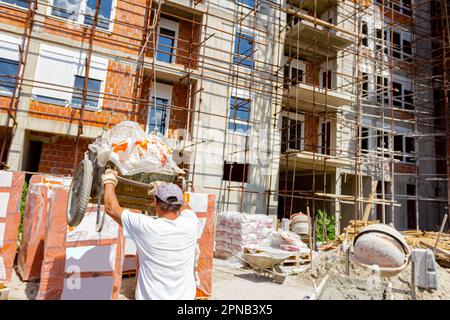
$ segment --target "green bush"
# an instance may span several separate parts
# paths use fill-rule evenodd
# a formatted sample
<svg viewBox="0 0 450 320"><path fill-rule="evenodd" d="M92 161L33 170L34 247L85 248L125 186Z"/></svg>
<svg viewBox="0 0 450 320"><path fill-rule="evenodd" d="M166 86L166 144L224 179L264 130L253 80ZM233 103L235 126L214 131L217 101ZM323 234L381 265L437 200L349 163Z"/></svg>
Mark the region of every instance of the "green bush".
<svg viewBox="0 0 450 320"><path fill-rule="evenodd" d="M28 184L25 180L22 193L20 211L20 216L21 214L19 229L18 238L19 236L18 240L20 240L21 235L23 231L23 219L25 210L26 200L28 192Z"/></svg>
<svg viewBox="0 0 450 320"><path fill-rule="evenodd" d="M328 215L326 211L325 210L321 210L319 209L317 214L316 221L316 242L325 242L329 240L335 240L335 232L336 220L334 215Z"/></svg>

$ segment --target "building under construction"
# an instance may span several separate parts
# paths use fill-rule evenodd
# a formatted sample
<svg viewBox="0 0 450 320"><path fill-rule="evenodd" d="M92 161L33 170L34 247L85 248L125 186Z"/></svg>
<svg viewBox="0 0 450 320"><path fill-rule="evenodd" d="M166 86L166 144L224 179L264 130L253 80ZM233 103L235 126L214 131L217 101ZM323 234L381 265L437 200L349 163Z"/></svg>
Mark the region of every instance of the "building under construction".
<svg viewBox="0 0 450 320"><path fill-rule="evenodd" d="M360 219L366 214L371 219L393 224L399 229L435 229L448 209L449 150L449 84L450 66L448 5L446 0L345 0L185 0L163 1L141 0L0 0L0 158L2 165L12 170L70 176L90 142L105 129L125 120L137 121L148 131L157 130L179 145L178 161L187 169L188 179L195 190L218 195L218 211L228 210L275 215L282 218L301 211L315 216L320 209L337 218L337 232L352 219Z"/></svg>

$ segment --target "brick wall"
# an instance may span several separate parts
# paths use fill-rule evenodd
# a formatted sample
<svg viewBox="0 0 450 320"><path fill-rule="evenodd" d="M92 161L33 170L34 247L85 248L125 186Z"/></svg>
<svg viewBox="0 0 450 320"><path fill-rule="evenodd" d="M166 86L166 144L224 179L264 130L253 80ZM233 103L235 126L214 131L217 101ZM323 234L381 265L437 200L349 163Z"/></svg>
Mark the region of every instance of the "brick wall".
<svg viewBox="0 0 450 320"><path fill-rule="evenodd" d="M394 166L394 171L395 173L414 174L415 172L415 165L411 164L399 163L395 163Z"/></svg>
<svg viewBox="0 0 450 320"><path fill-rule="evenodd" d="M319 117L316 116L308 113L309 114L305 114L305 127L304 131L305 135L304 142L304 150L307 151L313 152L317 150L317 135L318 131Z"/></svg>
<svg viewBox="0 0 450 320"><path fill-rule="evenodd" d="M177 43L177 52L176 63L189 67L190 60L191 62L190 68L196 68L198 58L200 26L187 21L181 20L179 23L179 40Z"/></svg>
<svg viewBox="0 0 450 320"><path fill-rule="evenodd" d="M31 136L35 139L42 141L43 143L39 165L39 172L54 174L71 175L73 172L74 156L76 139L73 137L36 132L32 132ZM92 141L87 139L81 139L79 146L79 150L77 160L78 163L83 157L84 153L87 150L88 144Z"/></svg>
<svg viewBox="0 0 450 320"><path fill-rule="evenodd" d="M188 87L179 83L173 86L172 100L172 104L174 108L173 107L170 112L169 131L169 135L172 130L179 129L186 129L188 111L184 108L187 108L187 103ZM179 109L175 107L180 107Z"/></svg>
<svg viewBox="0 0 450 320"><path fill-rule="evenodd" d="M21 28L23 28L25 24L25 21L27 14L24 10L17 9L5 7L3 5L1 9L2 13L0 16L0 23L5 23Z"/></svg>
<svg viewBox="0 0 450 320"><path fill-rule="evenodd" d="M0 97L0 113L6 113L9 108L11 99L11 97L1 96Z"/></svg>
<svg viewBox="0 0 450 320"><path fill-rule="evenodd" d="M146 0L134 0L132 6L130 3L118 0L114 18L114 23L112 32L100 29L97 29L94 39L94 45L102 47L117 50L127 53L134 53L138 52L141 40L144 21L145 8L141 7L146 5ZM44 32L54 35L64 37L73 40L83 42L87 42L90 32L91 27L75 23L69 23L59 20L49 15L45 17L45 23Z"/></svg>
<svg viewBox="0 0 450 320"><path fill-rule="evenodd" d="M178 20L179 26L178 39L177 44L177 48L175 58L175 63L188 67L191 62L190 68L197 68L199 50L199 46L201 29L201 25L192 23L188 21L182 20ZM153 41L149 41L149 44L146 51L146 57L153 57ZM166 18L175 20L173 16ZM162 18L164 15L162 12Z"/></svg>
<svg viewBox="0 0 450 320"><path fill-rule="evenodd" d="M317 66L314 65L316 64L309 62L305 62L306 67L306 71L305 82L310 85L313 85L320 86L320 80L319 67Z"/></svg>

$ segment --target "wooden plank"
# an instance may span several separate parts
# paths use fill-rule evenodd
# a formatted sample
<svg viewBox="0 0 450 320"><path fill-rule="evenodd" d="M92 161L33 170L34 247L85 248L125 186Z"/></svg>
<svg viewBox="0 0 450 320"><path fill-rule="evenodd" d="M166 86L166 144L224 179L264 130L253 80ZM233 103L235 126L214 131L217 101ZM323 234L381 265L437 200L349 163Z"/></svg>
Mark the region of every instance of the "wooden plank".
<svg viewBox="0 0 450 320"><path fill-rule="evenodd" d="M450 258L450 251L445 250L441 248L437 247L436 250L436 252L446 256L449 256ZM420 240L420 244L421 244L427 247L428 248L432 249L434 248L434 244L428 242L424 240Z"/></svg>
<svg viewBox="0 0 450 320"><path fill-rule="evenodd" d="M377 179L376 181L372 181L372 185L371 192L369 195L368 199L368 203L366 205L364 210L363 219L361 219L365 222L367 222L371 211L372 203L373 200L376 194L376 190L378 183Z"/></svg>

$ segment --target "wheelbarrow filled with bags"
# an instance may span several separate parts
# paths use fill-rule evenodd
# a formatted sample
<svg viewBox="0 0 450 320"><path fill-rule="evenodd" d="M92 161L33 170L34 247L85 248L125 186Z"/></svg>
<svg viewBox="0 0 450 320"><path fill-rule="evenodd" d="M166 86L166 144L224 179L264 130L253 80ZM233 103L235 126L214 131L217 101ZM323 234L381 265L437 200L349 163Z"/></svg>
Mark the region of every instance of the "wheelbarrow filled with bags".
<svg viewBox="0 0 450 320"><path fill-rule="evenodd" d="M97 219L96 227L97 231L101 231L104 222L105 214L100 215L100 206L103 202L103 187L101 181L102 174L109 168L118 171L118 183L115 190L117 198L121 206L130 209L142 210L150 214L154 213L155 208L154 196L155 188L159 183L172 182L177 184L186 192L185 172L177 166L172 156L173 150L166 139L161 134L145 133L137 123L129 121L124 121L109 130L104 131L88 148L82 161L78 164L73 177L70 189L66 217L69 226L76 226L81 223L89 203L97 204Z"/></svg>

